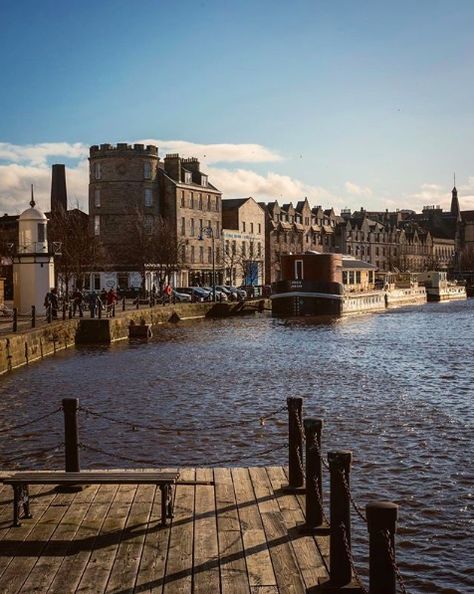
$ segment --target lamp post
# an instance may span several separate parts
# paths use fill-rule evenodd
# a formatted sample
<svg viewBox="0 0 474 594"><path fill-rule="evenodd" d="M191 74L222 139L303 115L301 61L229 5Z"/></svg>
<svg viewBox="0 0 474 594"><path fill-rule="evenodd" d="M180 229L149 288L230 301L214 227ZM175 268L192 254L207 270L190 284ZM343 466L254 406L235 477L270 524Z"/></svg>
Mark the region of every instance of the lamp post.
<svg viewBox="0 0 474 594"><path fill-rule="evenodd" d="M206 236L211 238L212 244L212 282L213 298L213 302L217 301L216 300L216 293L215 270L215 240L214 231L211 225L210 226L202 227L200 231L199 240L203 240L203 234L206 234Z"/></svg>

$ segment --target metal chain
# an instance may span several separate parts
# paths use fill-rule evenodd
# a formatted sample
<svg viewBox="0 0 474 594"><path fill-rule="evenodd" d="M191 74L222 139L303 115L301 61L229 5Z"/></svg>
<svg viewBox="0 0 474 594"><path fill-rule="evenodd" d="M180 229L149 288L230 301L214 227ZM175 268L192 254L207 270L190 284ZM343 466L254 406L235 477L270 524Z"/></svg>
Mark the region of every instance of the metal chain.
<svg viewBox="0 0 474 594"><path fill-rule="evenodd" d="M325 513L320 495L319 490L316 483L316 481L313 476L311 482L316 494L317 499L321 509L323 517L327 524L329 524L329 521ZM300 455L299 448L297 448L296 451L297 455L297 459L300 470L301 473L306 482L306 486L308 487L308 481L306 475Z"/></svg>
<svg viewBox="0 0 474 594"><path fill-rule="evenodd" d="M56 414L62 410L62 406L58 408L45 414L24 423L9 427L0 429L0 434L3 434L20 429L38 422Z"/></svg>
<svg viewBox="0 0 474 594"><path fill-rule="evenodd" d="M400 590L402 594L408 594L404 581L397 563L395 557L395 552L392 546L389 530L381 530L381 532L384 536L386 540L389 554L392 565L396 575Z"/></svg>
<svg viewBox="0 0 474 594"><path fill-rule="evenodd" d="M350 500L353 507L358 516L362 519L363 522L367 523L367 519L361 508L358 505L352 495L345 475L344 471L340 470L339 471L341 475L343 484L347 495Z"/></svg>
<svg viewBox="0 0 474 594"><path fill-rule="evenodd" d="M248 419L211 426L206 427L188 426L183 426L175 427L159 424L155 425L151 425L123 420L108 416L108 415L94 411L86 407L79 407L79 410L91 416L104 419L110 422L126 426L135 431L138 429L150 430L155 432L160 431L177 433L188 432L213 431L220 429L224 429L253 423L258 420L261 426L265 426L266 421L286 409L285 405L265 415L254 418Z"/></svg>
<svg viewBox="0 0 474 594"><path fill-rule="evenodd" d="M346 529L345 525L341 522L340 526L344 545L351 567L352 573L355 579L363 594L368 594L368 592L364 585L358 572L356 568L351 549L348 541Z"/></svg>
<svg viewBox="0 0 474 594"><path fill-rule="evenodd" d="M323 456L321 450L318 440L315 434L313 443L311 444L311 448L315 448L316 449L319 456L324 467L328 470L329 470L329 465Z"/></svg>
<svg viewBox="0 0 474 594"><path fill-rule="evenodd" d="M302 423L301 418L299 414L296 414L295 416L296 420L299 430L301 439L303 443L306 441L306 437L304 428Z"/></svg>
<svg viewBox="0 0 474 594"><path fill-rule="evenodd" d="M286 447L286 444L281 446L270 448L260 452L249 454L223 460L218 460L210 462L206 462L205 464L199 463L194 463L199 466L216 466L239 462L244 459L253 458L258 458L282 449ZM153 463L149 460L140 459L122 455L115 452L109 452L100 448L88 445L89 444L79 443L79 448L122 460L138 464L144 464L148 465ZM179 466L183 466L187 464L180 463Z"/></svg>

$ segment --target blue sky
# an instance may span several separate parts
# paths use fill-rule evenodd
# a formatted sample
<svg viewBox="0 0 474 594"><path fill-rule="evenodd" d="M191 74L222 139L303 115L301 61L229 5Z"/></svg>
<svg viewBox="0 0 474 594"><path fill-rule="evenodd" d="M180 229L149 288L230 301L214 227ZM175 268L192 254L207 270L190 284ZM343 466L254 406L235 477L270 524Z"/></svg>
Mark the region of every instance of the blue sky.
<svg viewBox="0 0 474 594"><path fill-rule="evenodd" d="M158 141L162 151L180 149L185 155L198 155L226 196L253 195L260 199L294 201L306 195L313 204L373 208L420 207L424 204L448 203L454 169L463 207L474 208L474 76L474 2L470 0L426 0L387 2L365 0L252 0L167 0L107 0L79 2L4 0L0 4L0 51L2 86L0 97L0 209L17 212L29 183L34 182L41 200L45 201L49 191L49 164L67 161L70 200L87 203L87 146L97 143L149 139Z"/></svg>

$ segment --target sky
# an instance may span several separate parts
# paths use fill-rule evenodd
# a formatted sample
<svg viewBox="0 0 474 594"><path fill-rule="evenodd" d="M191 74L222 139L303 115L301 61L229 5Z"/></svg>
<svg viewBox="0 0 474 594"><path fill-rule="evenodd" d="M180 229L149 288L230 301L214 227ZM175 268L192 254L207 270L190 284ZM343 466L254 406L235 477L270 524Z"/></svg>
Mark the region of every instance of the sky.
<svg viewBox="0 0 474 594"><path fill-rule="evenodd" d="M0 0L0 212L15 214L27 206L31 182L40 207L48 208L52 163L66 163L69 203L87 209L88 149L91 144L148 141L158 144L161 156L171 151L200 158L211 182L222 190L224 198L251 196L264 201L294 202L307 196L312 205L373 209L420 208L427 203L449 207L454 171L462 209L474 209L474 34L474 2L470 0L248 0L86 0L65 2L60 0Z"/></svg>

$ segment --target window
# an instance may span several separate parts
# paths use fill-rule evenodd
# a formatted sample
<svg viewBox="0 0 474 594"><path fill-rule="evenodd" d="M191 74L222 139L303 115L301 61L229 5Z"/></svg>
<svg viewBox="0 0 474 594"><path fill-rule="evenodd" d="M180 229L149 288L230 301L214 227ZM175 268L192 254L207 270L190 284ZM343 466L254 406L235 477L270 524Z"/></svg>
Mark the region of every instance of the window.
<svg viewBox="0 0 474 594"><path fill-rule="evenodd" d="M258 227L258 234L261 234L261 225L259 222Z"/></svg>
<svg viewBox="0 0 474 594"><path fill-rule="evenodd" d="M219 238L220 236L220 225L219 221L216 221L216 238Z"/></svg>
<svg viewBox="0 0 474 594"><path fill-rule="evenodd" d="M208 183L208 179L206 175L201 175L201 184L203 187L207 187Z"/></svg>
<svg viewBox="0 0 474 594"><path fill-rule="evenodd" d="M244 222L242 222L242 231L245 232L246 232L246 223Z"/></svg>
<svg viewBox="0 0 474 594"><path fill-rule="evenodd" d="M207 210L211 210L211 197L208 193L207 198Z"/></svg>
<svg viewBox="0 0 474 594"><path fill-rule="evenodd" d="M295 260L295 280L303 280L303 261L301 260Z"/></svg>
<svg viewBox="0 0 474 594"><path fill-rule="evenodd" d="M201 236L203 232L203 219L200 219L199 222L199 232Z"/></svg>
<svg viewBox="0 0 474 594"><path fill-rule="evenodd" d="M191 246L191 262L194 263L195 261L195 246Z"/></svg>
<svg viewBox="0 0 474 594"><path fill-rule="evenodd" d="M190 235L193 236L195 235L194 219L191 218L190 223Z"/></svg>
<svg viewBox="0 0 474 594"><path fill-rule="evenodd" d="M208 263L211 263L212 261L212 249L209 245L208 250Z"/></svg>
<svg viewBox="0 0 474 594"><path fill-rule="evenodd" d="M204 262L204 248L203 246L199 246L199 262L202 263Z"/></svg>
<svg viewBox="0 0 474 594"><path fill-rule="evenodd" d="M145 188L144 193L145 207L149 207L153 206L153 196L152 189L150 188Z"/></svg>
<svg viewBox="0 0 474 594"><path fill-rule="evenodd" d="M236 242L234 239L232 242L232 253L235 257L237 249L236 246Z"/></svg>
<svg viewBox="0 0 474 594"><path fill-rule="evenodd" d="M192 173L187 171L185 173L185 183L187 184L191 184L192 182Z"/></svg>
<svg viewBox="0 0 474 594"><path fill-rule="evenodd" d="M243 241L242 244L242 256L246 256L247 254L247 247L246 249L245 241Z"/></svg>
<svg viewBox="0 0 474 594"><path fill-rule="evenodd" d="M356 283L359 284L361 283L361 271L356 271Z"/></svg>
<svg viewBox="0 0 474 594"><path fill-rule="evenodd" d="M220 249L218 246L216 249L216 261L218 265L220 262Z"/></svg>
<svg viewBox="0 0 474 594"><path fill-rule="evenodd" d="M342 274L342 280L343 284L347 284L348 278L347 271L343 271Z"/></svg>
<svg viewBox="0 0 474 594"><path fill-rule="evenodd" d="M99 215L95 215L94 220L94 234L95 236L99 236L100 234L100 217Z"/></svg>
<svg viewBox="0 0 474 594"><path fill-rule="evenodd" d="M259 241L257 244L257 253L258 257L261 257L262 253L261 247L261 243Z"/></svg>
<svg viewBox="0 0 474 594"><path fill-rule="evenodd" d="M181 247L181 258L182 262L185 262L186 260L186 245L183 244Z"/></svg>
<svg viewBox="0 0 474 594"><path fill-rule="evenodd" d="M94 175L95 179L101 179L101 163L99 162L94 164Z"/></svg>
<svg viewBox="0 0 474 594"><path fill-rule="evenodd" d="M249 254L250 258L253 258L254 252L254 245L252 241L249 244Z"/></svg>
<svg viewBox="0 0 474 594"><path fill-rule="evenodd" d="M94 204L97 208L101 206L101 196L100 189L95 189L94 196Z"/></svg>
<svg viewBox="0 0 474 594"><path fill-rule="evenodd" d="M254 231L254 224L252 221L250 224L250 231L253 235Z"/></svg>
<svg viewBox="0 0 474 594"><path fill-rule="evenodd" d="M186 234L186 222L185 217L182 217L181 220L181 235L185 236Z"/></svg>
<svg viewBox="0 0 474 594"><path fill-rule="evenodd" d="M202 198L202 194L199 194L198 197L198 209L202 210L203 206Z"/></svg>
<svg viewBox="0 0 474 594"><path fill-rule="evenodd" d="M152 172L151 163L147 161L145 161L144 164L144 178L147 179L151 179L152 175Z"/></svg>
<svg viewBox="0 0 474 594"><path fill-rule="evenodd" d="M99 290L101 289L100 274L98 273L94 273L93 276L93 280L94 290Z"/></svg>
<svg viewBox="0 0 474 594"><path fill-rule="evenodd" d="M181 192L181 207L185 207L185 194L184 190L182 191Z"/></svg>
<svg viewBox="0 0 474 594"><path fill-rule="evenodd" d="M225 251L226 255L229 255L230 253L230 241L228 240L226 240L225 245Z"/></svg>
<svg viewBox="0 0 474 594"><path fill-rule="evenodd" d="M192 191L190 194L190 208L193 209L194 209L194 195Z"/></svg>
<svg viewBox="0 0 474 594"><path fill-rule="evenodd" d="M46 224L42 223L38 223L37 226L38 238L38 242L41 243L46 241Z"/></svg>
<svg viewBox="0 0 474 594"><path fill-rule="evenodd" d="M309 217L305 217L305 225L308 226L310 225L310 221Z"/></svg>
<svg viewBox="0 0 474 594"><path fill-rule="evenodd" d="M353 285L354 283L354 271L349 271L349 284Z"/></svg>
<svg viewBox="0 0 474 594"><path fill-rule="evenodd" d="M220 209L219 202L219 198L220 197L216 196L216 211L219 211Z"/></svg>

